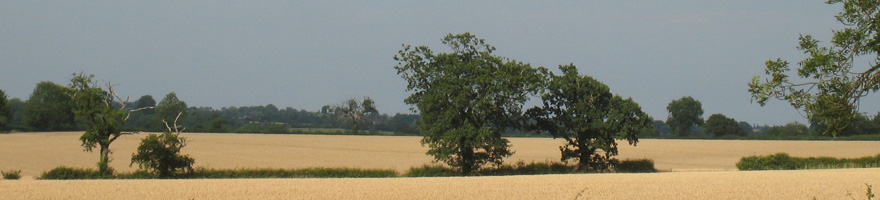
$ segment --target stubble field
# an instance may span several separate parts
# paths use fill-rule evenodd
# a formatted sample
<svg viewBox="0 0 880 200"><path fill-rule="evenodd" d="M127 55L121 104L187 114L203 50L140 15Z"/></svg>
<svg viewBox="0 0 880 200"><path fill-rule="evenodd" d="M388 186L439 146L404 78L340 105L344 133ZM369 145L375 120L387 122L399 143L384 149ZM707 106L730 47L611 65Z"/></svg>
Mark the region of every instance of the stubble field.
<svg viewBox="0 0 880 200"><path fill-rule="evenodd" d="M657 168L668 172L647 174L595 174L483 177L347 179L230 179L208 180L92 180L62 181L32 180L35 175L59 166L95 168L98 157L97 152L83 152L78 139L80 132L0 134L0 170L21 170L25 180L0 182L0 199L90 199L110 197L128 199L240 199L244 198L307 199L502 199L573 199L580 193L579 199L780 199L848 199L848 191L858 197L866 191L865 183L880 186L880 169L865 169L737 172L735 164L742 156L759 155L783 152L796 156L860 157L880 154L880 142L848 141L745 141L723 140L643 140L635 147L622 144L619 159L648 158L654 160ZM196 158L196 166L222 169L229 168L270 168L347 167L392 169L402 172L410 168L431 163L431 158L423 153L427 150L419 144L419 137L359 136L224 134L183 133L189 142L184 153ZM510 138L515 154L505 162L557 161L560 155L558 148L562 141L545 138ZM134 171L137 166L129 167L129 158L146 133L122 137L112 145L111 166L118 171Z"/></svg>

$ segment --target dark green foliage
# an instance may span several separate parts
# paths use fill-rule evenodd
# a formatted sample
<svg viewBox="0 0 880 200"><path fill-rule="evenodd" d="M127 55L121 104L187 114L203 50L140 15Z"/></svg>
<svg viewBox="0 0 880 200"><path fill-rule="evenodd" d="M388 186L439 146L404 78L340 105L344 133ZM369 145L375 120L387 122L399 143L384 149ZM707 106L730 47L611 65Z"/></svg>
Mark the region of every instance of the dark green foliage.
<svg viewBox="0 0 880 200"><path fill-rule="evenodd" d="M461 176L455 170L449 167L441 165L427 165L427 164L420 167L412 167L402 176L409 177L440 177Z"/></svg>
<svg viewBox="0 0 880 200"><path fill-rule="evenodd" d="M653 160L647 159L638 159L634 160L627 160L621 161L615 165L615 172L632 173L640 173L657 172L657 170L654 166Z"/></svg>
<svg viewBox="0 0 880 200"><path fill-rule="evenodd" d="M197 168L190 174L183 177L186 178L372 178L397 177L397 172L389 169L367 169L345 168L315 168L293 169L243 169L225 170L217 169Z"/></svg>
<svg viewBox="0 0 880 200"><path fill-rule="evenodd" d="M673 133L680 136L689 136L694 127L703 124L702 114L704 112L699 101L689 96L685 96L678 100L674 100L668 104L667 109L670 115L666 122L670 127Z"/></svg>
<svg viewBox="0 0 880 200"><path fill-rule="evenodd" d="M163 120L170 123L175 120L180 113L182 117L186 115L187 107L186 103L178 98L174 92L171 92L165 96L159 103L156 107L156 113L159 118L158 122Z"/></svg>
<svg viewBox="0 0 880 200"><path fill-rule="evenodd" d="M577 172L574 166L567 165L560 162L532 162L527 164L521 161L513 165L507 164L502 165L490 168L483 169L478 172L479 175L497 176L510 175L527 175L550 174L565 174Z"/></svg>
<svg viewBox="0 0 880 200"><path fill-rule="evenodd" d="M762 156L751 156L742 158L737 164L737 167L741 170L788 170L811 169L827 169L850 168L869 168L880 167L880 155L857 158L842 158L820 157L810 157L806 158L796 157L792 157L785 153L777 153L777 154Z"/></svg>
<svg viewBox="0 0 880 200"><path fill-rule="evenodd" d="M486 164L500 165L505 158L513 154L509 149L508 140L501 137L501 132L509 128L518 128L520 124L522 104L528 100L529 94L536 94L543 77L530 65L493 55L495 48L469 33L455 35L449 34L441 42L450 47L454 52L434 54L427 46L412 47L406 44L394 58L399 63L395 68L400 76L408 82L407 91L414 92L403 101L418 110L422 117L418 122L420 132L424 135L422 143L431 149L426 153L433 156L435 161L443 162L465 173L470 173L476 171Z"/></svg>
<svg viewBox="0 0 880 200"><path fill-rule="evenodd" d="M706 131L713 134L717 137L722 137L730 135L735 136L746 136L746 131L739 125L735 119L727 117L720 113L711 115L705 122Z"/></svg>
<svg viewBox="0 0 880 200"><path fill-rule="evenodd" d="M551 73L546 88L546 93L542 94L543 107L536 107L528 110L528 115L536 121L536 130L547 132L557 138L563 138L567 143L560 148L562 155L561 161L572 159L578 160L578 168L582 171L601 171L608 170L611 166L612 157L618 154L618 145L616 140L626 140L631 146L638 143L637 135L643 130L651 128L653 119L643 112L637 103L628 98L624 99L617 95L613 95L608 86L588 76L581 76L574 65L559 66L563 74L558 76Z"/></svg>
<svg viewBox="0 0 880 200"><path fill-rule="evenodd" d="M75 115L73 111L72 99L69 95L69 89L63 86L50 82L39 82L26 102L24 110L23 117L24 124L37 131L62 131L73 130L75 127Z"/></svg>
<svg viewBox="0 0 880 200"><path fill-rule="evenodd" d="M809 136L808 126L798 122L792 122L782 126L773 126L767 129L767 134L773 136L778 136L783 138L788 137L798 137Z"/></svg>
<svg viewBox="0 0 880 200"><path fill-rule="evenodd" d="M73 168L61 166L46 172L39 176L38 179L60 180L81 179L112 179L115 177L110 173L103 173L97 170L91 169L85 169Z"/></svg>
<svg viewBox="0 0 880 200"><path fill-rule="evenodd" d="M8 101L7 96L3 90L0 90L0 132L5 132L11 130L11 123L13 115L11 108Z"/></svg>
<svg viewBox="0 0 880 200"><path fill-rule="evenodd" d="M0 172L0 174L2 174L3 179L8 180L16 180L21 178L21 170L12 170L8 171L4 171Z"/></svg>
<svg viewBox="0 0 880 200"><path fill-rule="evenodd" d="M858 112L859 100L871 93L880 90L880 66L877 55L880 51L880 32L878 24L880 13L877 1L855 0L828 0L828 4L842 3L844 9L835 16L845 27L839 30L834 30L830 46L820 46L820 41L809 35L800 35L798 49L808 56L796 64L800 66L796 71L797 78L793 80L804 82L792 82L789 78L789 62L779 58L765 62L765 74L769 76L762 81L760 76L754 76L749 84L749 91L752 95L752 99L763 106L771 98L787 101L796 109L801 110L810 121L818 122L827 126L824 133L829 133L835 137L849 126ZM859 67L864 63L868 63L867 67Z"/></svg>
<svg viewBox="0 0 880 200"><path fill-rule="evenodd" d="M167 131L161 134L151 134L142 140L136 152L132 154L131 164L137 163L141 169L145 169L154 174L160 178L176 177L179 173L185 173L192 170L192 166L195 160L187 155L180 155L180 151L186 144L186 140L178 134Z"/></svg>

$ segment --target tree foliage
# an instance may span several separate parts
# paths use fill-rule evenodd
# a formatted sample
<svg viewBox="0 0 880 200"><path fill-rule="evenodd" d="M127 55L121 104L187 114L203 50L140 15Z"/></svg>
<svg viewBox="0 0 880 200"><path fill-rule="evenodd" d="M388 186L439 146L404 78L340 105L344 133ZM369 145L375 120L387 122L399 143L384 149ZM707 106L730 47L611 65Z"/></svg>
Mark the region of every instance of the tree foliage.
<svg viewBox="0 0 880 200"><path fill-rule="evenodd" d="M420 131L424 136L421 142L431 149L426 153L433 156L436 161L442 161L466 174L471 173L487 163L501 164L504 158L514 154L509 149L508 140L501 137L502 129L521 127L522 104L528 100L528 95L537 93L542 77L537 70L529 65L492 54L495 48L469 33L448 35L441 41L454 51L450 53L435 53L425 46L413 47L405 44L394 58L399 63L395 68L408 83L407 90L414 92L405 99L406 103L415 106L423 118L418 122Z"/></svg>
<svg viewBox="0 0 880 200"><path fill-rule="evenodd" d="M44 81L37 84L35 88L26 103L23 115L23 122L34 130L39 131L62 131L73 130L75 127L75 118L71 98L68 94L68 88L51 82Z"/></svg>
<svg viewBox="0 0 880 200"><path fill-rule="evenodd" d="M99 170L103 173L109 173L111 169L108 167L110 150L110 144L123 135L132 133L122 131L122 126L129 117L130 113L138 110L126 110L127 101L120 98L114 91L111 84L107 83L106 90L97 85L93 80L94 75L85 75L82 73L73 75L68 91L73 103L76 119L86 127L84 134L80 138L85 151L91 151L96 146L100 147L100 159L98 164ZM115 107L114 104L121 104L119 108Z"/></svg>
<svg viewBox="0 0 880 200"><path fill-rule="evenodd" d="M183 101L178 98L175 92L170 92L162 99L156 107L156 113L158 114L159 120L170 121L174 120L178 114L186 115L187 104ZM149 103L148 101L144 103Z"/></svg>
<svg viewBox="0 0 880 200"><path fill-rule="evenodd" d="M746 132L735 119L726 117L725 115L718 113L710 116L705 122L706 131L715 135L715 137L721 137L729 135L734 136L746 136Z"/></svg>
<svg viewBox="0 0 880 200"><path fill-rule="evenodd" d="M354 134L358 133L361 126L370 121L369 118L372 115L378 115L378 111L375 106L375 102L369 97L364 97L362 101L359 102L356 98L351 98L344 101L336 105L330 107L330 112L331 112L339 117L347 119L351 125L349 126Z"/></svg>
<svg viewBox="0 0 880 200"><path fill-rule="evenodd" d="M820 46L820 41L809 35L802 35L799 39L798 49L803 51L808 57L796 64L800 66L797 70L798 79L791 80L788 73L790 71L789 62L780 58L766 62L765 74L771 77L761 80L760 76L754 76L748 86L753 100L763 106L771 98L788 101L791 105L804 113L806 118L828 126L825 132L835 136L848 127L858 112L859 99L880 89L880 60L877 55L880 51L880 1L874 0L828 0L828 4L843 3L843 10L835 17L847 27L834 32L830 46ZM860 67L856 66L861 59L872 59L863 71L859 71Z"/></svg>
<svg viewBox="0 0 880 200"><path fill-rule="evenodd" d="M670 114L666 123L671 127L672 131L680 136L688 136L694 126L701 125L704 123L702 116L703 112L704 112L699 101L689 96L687 96L677 100L674 100L668 104L667 109Z"/></svg>
<svg viewBox="0 0 880 200"><path fill-rule="evenodd" d="M0 90L0 132L2 132L9 131L11 128L10 123L11 125L12 117L13 117L10 105L7 96L3 90Z"/></svg>
<svg viewBox="0 0 880 200"><path fill-rule="evenodd" d="M563 138L567 143L560 148L562 155L562 160L577 159L579 171L600 171L610 169L612 162L612 156L618 155L618 139L626 140L630 145L635 145L638 141L637 134L643 129L652 127L653 119L643 112L637 103L633 102L630 98L624 99L617 95L612 95L608 86L588 76L581 76L574 65L559 66L563 74L558 76L551 73L545 92L542 96L543 106L529 109L529 116L537 121L537 127L552 134L556 138Z"/></svg>

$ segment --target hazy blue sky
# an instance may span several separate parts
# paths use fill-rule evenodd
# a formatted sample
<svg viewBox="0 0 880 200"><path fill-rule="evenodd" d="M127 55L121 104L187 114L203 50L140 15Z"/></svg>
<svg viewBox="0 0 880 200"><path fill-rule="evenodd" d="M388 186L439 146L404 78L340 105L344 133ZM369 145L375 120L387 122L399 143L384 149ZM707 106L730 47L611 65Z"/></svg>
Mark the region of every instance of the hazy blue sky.
<svg viewBox="0 0 880 200"><path fill-rule="evenodd" d="M827 5L820 1L755 1L606 1L587 3L576 1L539 2L527 1L450 1L432 2L410 1L298 1L294 2L262 1L111 1L95 2L73 1L1 1L0 7L0 87L11 97L26 99L39 81L50 81L66 85L72 73L82 71L96 75L99 80L117 83L118 92L133 99L149 93L159 100L172 90L191 106L229 107L273 104L277 106L316 111L323 105L335 103L347 97L370 96L376 100L378 109L384 113L410 112L404 103L406 83L396 74L394 56L403 44L427 45L436 52L449 51L439 40L449 33L471 32L497 48L496 54L531 64L555 69L558 65L572 63L585 73L609 85L614 93L631 97L656 119L666 120L666 106L671 100L690 95L702 102L706 117L716 113L758 124L778 124L805 120L785 102L773 101L766 107L751 103L746 84L753 76L763 74L764 61L781 57L795 63L804 57L796 48L798 34L809 34L827 42L833 30L842 27L833 17L840 9L841 5ZM880 98L875 94L862 102L863 111L873 115L880 107Z"/></svg>

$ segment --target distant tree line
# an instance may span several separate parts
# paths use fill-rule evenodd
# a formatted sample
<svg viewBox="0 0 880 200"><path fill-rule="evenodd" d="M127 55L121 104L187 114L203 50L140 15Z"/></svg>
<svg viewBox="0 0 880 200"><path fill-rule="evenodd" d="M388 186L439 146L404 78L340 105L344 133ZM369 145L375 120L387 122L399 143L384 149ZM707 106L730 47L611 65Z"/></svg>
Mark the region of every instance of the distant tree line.
<svg viewBox="0 0 880 200"><path fill-rule="evenodd" d="M689 137L700 138L744 138L749 137L770 139L775 138L781 139L794 138L819 137L828 131L828 127L822 120L811 120L810 124L805 124L798 122L792 122L782 125L753 125L745 121L738 121L720 113L712 114L706 121L702 117L703 112L700 102L689 96L670 102L667 108L670 114L667 121L654 120L654 131L643 133L641 137L662 137L685 138ZM847 127L837 133L835 136L880 135L880 112L872 116L861 113L856 113Z"/></svg>
<svg viewBox="0 0 880 200"><path fill-rule="evenodd" d="M181 127L185 127L187 132L252 133L323 133L348 134L348 129L354 129L351 119L357 120L357 129L366 131L362 134L375 134L380 133L402 135L417 135L416 122L421 117L417 114L380 114L372 104L372 100L366 96L368 109L357 114L346 109L364 109L355 107L342 109L341 105L336 109L325 108L320 111L310 111L288 107L281 109L272 104L261 106L224 107L220 108L188 106L183 100L178 99L176 93L170 92L159 102L150 95L144 95L125 106L127 111L150 107L157 109L145 109L139 112L132 112L128 120L121 128L127 131L140 131L161 132L167 130L161 120L172 121L179 111L184 115L179 123ZM88 128L76 121L73 100L69 94L71 88L51 82L45 81L37 84L27 101L16 98L8 99L4 92L0 89L0 132L13 131L83 131ZM115 101L111 104L116 108L122 108L121 102Z"/></svg>

